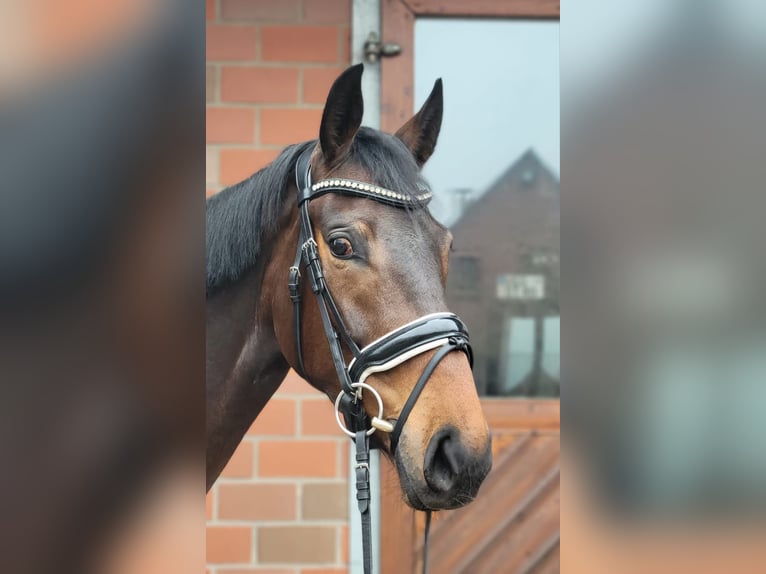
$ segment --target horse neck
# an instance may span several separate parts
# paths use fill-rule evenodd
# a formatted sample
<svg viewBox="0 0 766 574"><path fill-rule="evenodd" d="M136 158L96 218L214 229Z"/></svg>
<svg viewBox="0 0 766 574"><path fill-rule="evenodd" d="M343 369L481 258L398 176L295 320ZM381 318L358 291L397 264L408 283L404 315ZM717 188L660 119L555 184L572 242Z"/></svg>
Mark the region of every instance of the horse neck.
<svg viewBox="0 0 766 574"><path fill-rule="evenodd" d="M276 340L270 303L274 286L263 283L273 250L268 246L263 251L258 263L240 280L207 300L206 402L207 406L207 483L208 489L218 476L252 423L286 376L289 367ZM263 243L270 246L273 239ZM284 275L287 280L287 264Z"/></svg>

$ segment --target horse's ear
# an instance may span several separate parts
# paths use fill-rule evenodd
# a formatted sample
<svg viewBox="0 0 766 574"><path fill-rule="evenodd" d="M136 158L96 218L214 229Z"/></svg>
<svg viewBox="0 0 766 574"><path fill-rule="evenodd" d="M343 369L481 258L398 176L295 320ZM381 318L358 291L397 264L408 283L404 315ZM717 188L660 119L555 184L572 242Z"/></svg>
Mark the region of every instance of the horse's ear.
<svg viewBox="0 0 766 574"><path fill-rule="evenodd" d="M336 79L331 88L323 112L320 130L320 144L326 163L333 164L347 154L354 137L361 124L363 113L363 101L361 85L361 77L363 70L363 64L358 64L348 68Z"/></svg>
<svg viewBox="0 0 766 574"><path fill-rule="evenodd" d="M441 77L435 83L431 93L419 112L400 128L395 134L411 151L419 167L422 167L432 154L435 148L442 121L443 109L443 91Z"/></svg>

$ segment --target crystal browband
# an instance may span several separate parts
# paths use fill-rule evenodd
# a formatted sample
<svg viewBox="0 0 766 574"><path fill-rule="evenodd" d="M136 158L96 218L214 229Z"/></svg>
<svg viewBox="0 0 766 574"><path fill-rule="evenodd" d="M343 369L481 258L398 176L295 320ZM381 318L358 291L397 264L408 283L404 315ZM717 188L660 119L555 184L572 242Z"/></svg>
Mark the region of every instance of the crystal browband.
<svg viewBox="0 0 766 574"><path fill-rule="evenodd" d="M375 185L348 179L326 179L313 184L311 187L313 197L329 191L345 191L355 195L366 196L376 199L402 205L411 204L424 204L429 202L433 195L431 191L425 191L419 194L408 195L397 192Z"/></svg>

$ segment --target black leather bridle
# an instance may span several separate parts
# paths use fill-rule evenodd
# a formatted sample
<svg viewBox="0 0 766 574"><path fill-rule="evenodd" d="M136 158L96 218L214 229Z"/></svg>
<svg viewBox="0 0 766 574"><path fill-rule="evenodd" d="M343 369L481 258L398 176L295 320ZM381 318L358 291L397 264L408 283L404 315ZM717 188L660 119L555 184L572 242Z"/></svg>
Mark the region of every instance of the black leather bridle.
<svg viewBox="0 0 766 574"><path fill-rule="evenodd" d="M432 195L430 191L422 189L419 194L404 194L366 183L347 179L327 179L312 184L310 162L312 151L311 145L299 157L296 164L297 197L300 221L299 239L294 263L290 268L288 285L294 311L294 326L298 371L303 378L307 378L303 362L301 332L301 296L300 292L301 266L305 267L312 291L316 297L323 326L341 389L335 403L336 417L343 431L355 440L356 464L355 470L358 506L362 519L364 573L370 574L372 569L369 470L369 437L377 430L390 433L390 451L394 454L404 425L422 390L438 364L450 352L457 350L465 352L472 366L473 359L467 330L463 322L451 312L429 314L396 329L360 349L351 336L326 283L309 215L309 201L331 192L366 198L400 208L425 208ZM382 401L379 395L365 380L371 374L389 370L420 354L436 350L411 392L394 425L384 419ZM362 403L362 389L369 390L376 398L379 407L378 416L368 417ZM423 571L427 572L427 552L431 511L427 511L423 566ZM343 355L342 342L350 350L353 358L347 366ZM340 412L345 417L345 427L340 421Z"/></svg>

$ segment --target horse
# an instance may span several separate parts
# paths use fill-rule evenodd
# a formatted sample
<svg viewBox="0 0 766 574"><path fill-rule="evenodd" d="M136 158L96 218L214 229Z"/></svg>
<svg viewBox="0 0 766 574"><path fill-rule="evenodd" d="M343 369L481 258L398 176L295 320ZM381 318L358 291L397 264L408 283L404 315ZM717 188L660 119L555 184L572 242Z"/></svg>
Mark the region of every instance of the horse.
<svg viewBox="0 0 766 574"><path fill-rule="evenodd" d="M491 435L480 404L465 343L467 336L459 319L447 313L445 289L452 238L449 230L433 219L424 202L431 195L420 171L434 150L441 125L443 108L442 82L438 80L423 107L393 135L361 126L363 111L361 84L362 64L348 68L332 84L323 111L318 139L286 147L270 165L208 199L206 209L206 323L207 489L212 486L245 433L292 368L337 405L349 387L346 364L365 361L366 370L351 381L360 412L374 423L364 435L395 463L405 500L412 508L428 511L460 507L474 499L491 466ZM406 352L397 349L386 363L368 355L388 353L408 337L416 341ZM429 329L439 337L440 346L420 341Z"/></svg>

